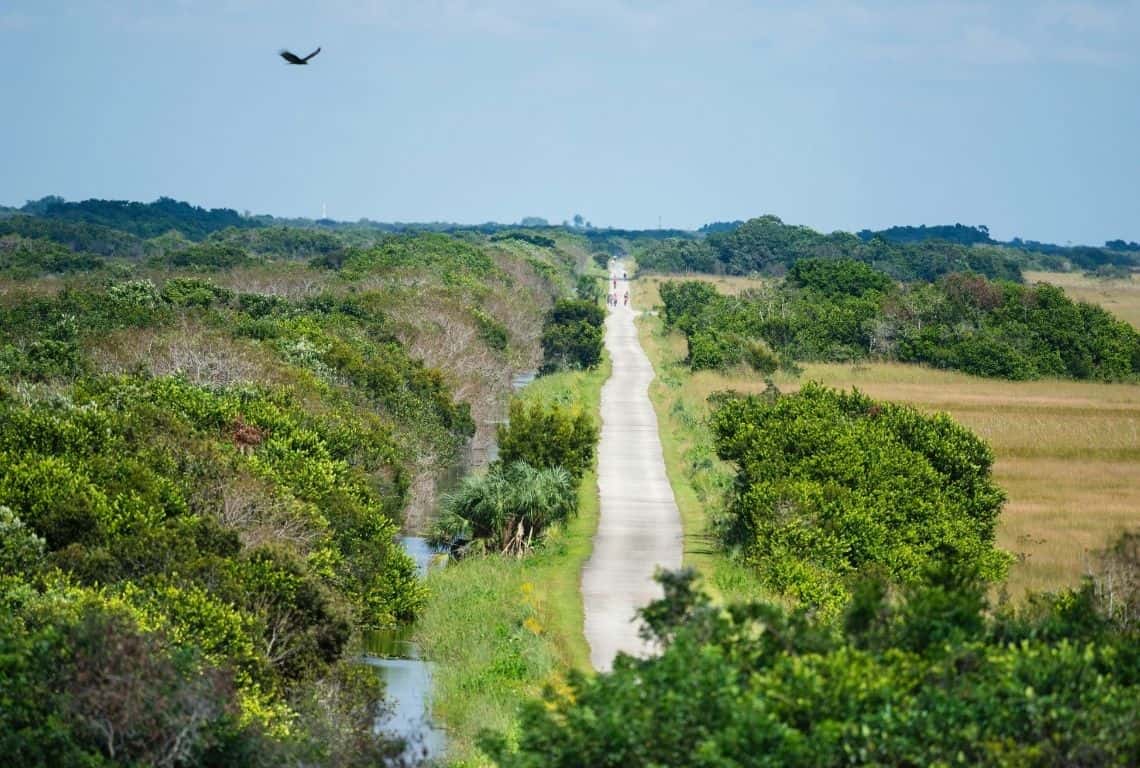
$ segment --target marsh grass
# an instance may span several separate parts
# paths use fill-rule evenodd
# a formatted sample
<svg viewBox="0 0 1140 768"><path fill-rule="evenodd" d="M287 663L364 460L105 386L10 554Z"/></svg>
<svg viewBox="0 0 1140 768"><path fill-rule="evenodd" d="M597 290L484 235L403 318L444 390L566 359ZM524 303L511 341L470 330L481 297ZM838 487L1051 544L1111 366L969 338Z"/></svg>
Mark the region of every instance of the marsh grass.
<svg viewBox="0 0 1140 768"><path fill-rule="evenodd" d="M795 391L805 381L814 380L835 388L857 387L874 398L909 403L925 412L945 411L987 441L995 451L994 480L1008 495L997 533L997 545L1017 556L1004 589L1016 599L1029 590L1053 589L1076 584L1085 571L1090 551L1104 547L1121 530L1140 527L1140 385L1053 380L1021 382L979 378L959 373L893 363L805 364L801 377L780 373L774 380L781 391ZM641 340L658 372L653 398L662 422L662 437L671 477L685 469L684 451L705 439L699 427L689 427L668 414L679 400L689 415L707 413L707 396L730 388L745 393L761 393L767 386L759 376L748 371L691 373L683 364L685 341L679 334L663 335L659 317L641 319ZM684 517L686 537L699 537L716 502L704 503L674 478L674 488ZM686 560L714 575L721 559L709 546L698 547L696 538ZM655 294L656 284L635 293L638 303Z"/></svg>
<svg viewBox="0 0 1140 768"><path fill-rule="evenodd" d="M650 274L639 278L630 285L635 285L636 300L637 309L651 310L662 304L659 292L660 285L664 282L680 280L706 282L712 284L720 294L736 295L746 290L759 287L765 283L764 279L755 277L723 276L695 273L687 274L665 275Z"/></svg>
<svg viewBox="0 0 1140 768"><path fill-rule="evenodd" d="M1063 288L1068 295L1075 299L1099 305L1140 330L1140 279L1135 275L1126 279L1102 279L1090 277L1080 273L1025 272L1026 282L1047 282Z"/></svg>
<svg viewBox="0 0 1140 768"><path fill-rule="evenodd" d="M483 765L488 763L475 744L480 730L487 729L517 737L517 709L524 700L540 693L545 685L559 685L567 669L589 670L589 650L583 632L584 618L579 585L582 566L589 555L598 517L597 473L589 471L580 484L578 515L550 533L537 553L521 558L498 556L472 557L431 573L428 578L429 598L415 632L415 639L435 665L434 714L448 731L449 759L460 765ZM597 417L601 388L610 371L608 357L597 371L560 373L539 378L522 392L523 399L583 408Z"/></svg>

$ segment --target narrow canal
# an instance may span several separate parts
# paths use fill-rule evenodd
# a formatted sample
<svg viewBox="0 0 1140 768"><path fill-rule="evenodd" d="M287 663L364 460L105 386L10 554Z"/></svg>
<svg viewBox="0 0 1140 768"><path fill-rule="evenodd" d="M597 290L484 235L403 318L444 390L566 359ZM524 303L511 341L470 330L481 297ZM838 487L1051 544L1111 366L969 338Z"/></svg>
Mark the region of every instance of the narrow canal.
<svg viewBox="0 0 1140 768"><path fill-rule="evenodd" d="M386 709L377 715L375 730L404 738L408 743L407 754L432 759L441 757L446 747L446 734L431 721L432 664L420 658L419 649L410 639L413 629L410 624L370 633L365 638L365 662L377 669L385 683ZM400 538L400 543L416 563L421 579L439 555L422 537L407 536Z"/></svg>
<svg viewBox="0 0 1140 768"><path fill-rule="evenodd" d="M442 757L446 748L446 733L431 720L432 664L420 656L420 649L411 639L414 633L412 624L368 633L364 639L364 662L375 668L385 683L385 709L376 716L375 731L401 737L407 741L407 757L425 758L429 761ZM401 536L398 541L416 564L420 579L425 578L429 569L446 562L446 554L430 546L424 537L417 536ZM538 371L525 371L511 376L511 388L515 393L536 379ZM489 463L498 458L497 444L492 443L482 463ZM471 467L467 466L454 478L447 478L452 488Z"/></svg>

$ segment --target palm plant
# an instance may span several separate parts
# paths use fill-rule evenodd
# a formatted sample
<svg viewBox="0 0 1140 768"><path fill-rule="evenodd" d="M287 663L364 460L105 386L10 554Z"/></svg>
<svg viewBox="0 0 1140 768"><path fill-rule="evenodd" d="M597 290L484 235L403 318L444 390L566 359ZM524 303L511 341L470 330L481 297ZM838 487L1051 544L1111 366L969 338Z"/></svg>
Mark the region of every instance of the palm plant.
<svg viewBox="0 0 1140 768"><path fill-rule="evenodd" d="M457 490L442 497L442 512L433 532L433 539L442 542L453 541L457 538L483 541L486 545L504 553L522 554L529 549L535 537L540 536L550 525L561 522L576 512L576 487L571 474L561 467L537 469L524 462L515 462L509 465L495 463L485 475L467 477Z"/></svg>

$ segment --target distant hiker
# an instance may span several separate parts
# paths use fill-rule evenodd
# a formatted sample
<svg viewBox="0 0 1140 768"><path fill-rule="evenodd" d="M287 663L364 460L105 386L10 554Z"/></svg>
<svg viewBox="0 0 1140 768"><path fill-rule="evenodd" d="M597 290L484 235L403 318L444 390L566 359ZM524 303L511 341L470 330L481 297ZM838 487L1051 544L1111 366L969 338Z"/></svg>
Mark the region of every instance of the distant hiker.
<svg viewBox="0 0 1140 768"><path fill-rule="evenodd" d="M612 281L613 287L616 291L617 283L617 279L615 274Z"/></svg>
<svg viewBox="0 0 1140 768"><path fill-rule="evenodd" d="M627 290L624 295L624 299L623 301L624 305L628 305L629 301L629 293Z"/></svg>
<svg viewBox="0 0 1140 768"><path fill-rule="evenodd" d="M627 273L624 271L623 270L622 276L623 280L628 280Z"/></svg>

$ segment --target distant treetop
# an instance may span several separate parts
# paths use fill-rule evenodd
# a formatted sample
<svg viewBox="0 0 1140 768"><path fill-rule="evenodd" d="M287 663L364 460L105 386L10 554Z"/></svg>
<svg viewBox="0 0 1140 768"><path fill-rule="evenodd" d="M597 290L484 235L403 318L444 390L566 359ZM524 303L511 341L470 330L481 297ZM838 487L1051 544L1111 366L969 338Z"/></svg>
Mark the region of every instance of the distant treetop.
<svg viewBox="0 0 1140 768"><path fill-rule="evenodd" d="M890 242L901 243L911 243L929 240L939 240L966 245L978 243L991 244L995 242L991 237L987 225L970 226L956 223L952 225L918 226L897 226L878 231L862 230L857 234L862 240L869 241L877 236Z"/></svg>
<svg viewBox="0 0 1140 768"><path fill-rule="evenodd" d="M702 234L709 234L733 231L745 222L738 220L734 221L718 221L707 223L699 228L698 232Z"/></svg>
<svg viewBox="0 0 1140 768"><path fill-rule="evenodd" d="M229 227L244 228L260 226L258 222L241 216L237 211L228 208L206 209L163 196L152 203L91 199L80 202L67 202L56 196L49 196L38 201L30 202L22 208L26 212L46 218L106 226L144 238L154 237L174 229L193 240L200 240L212 233Z"/></svg>

